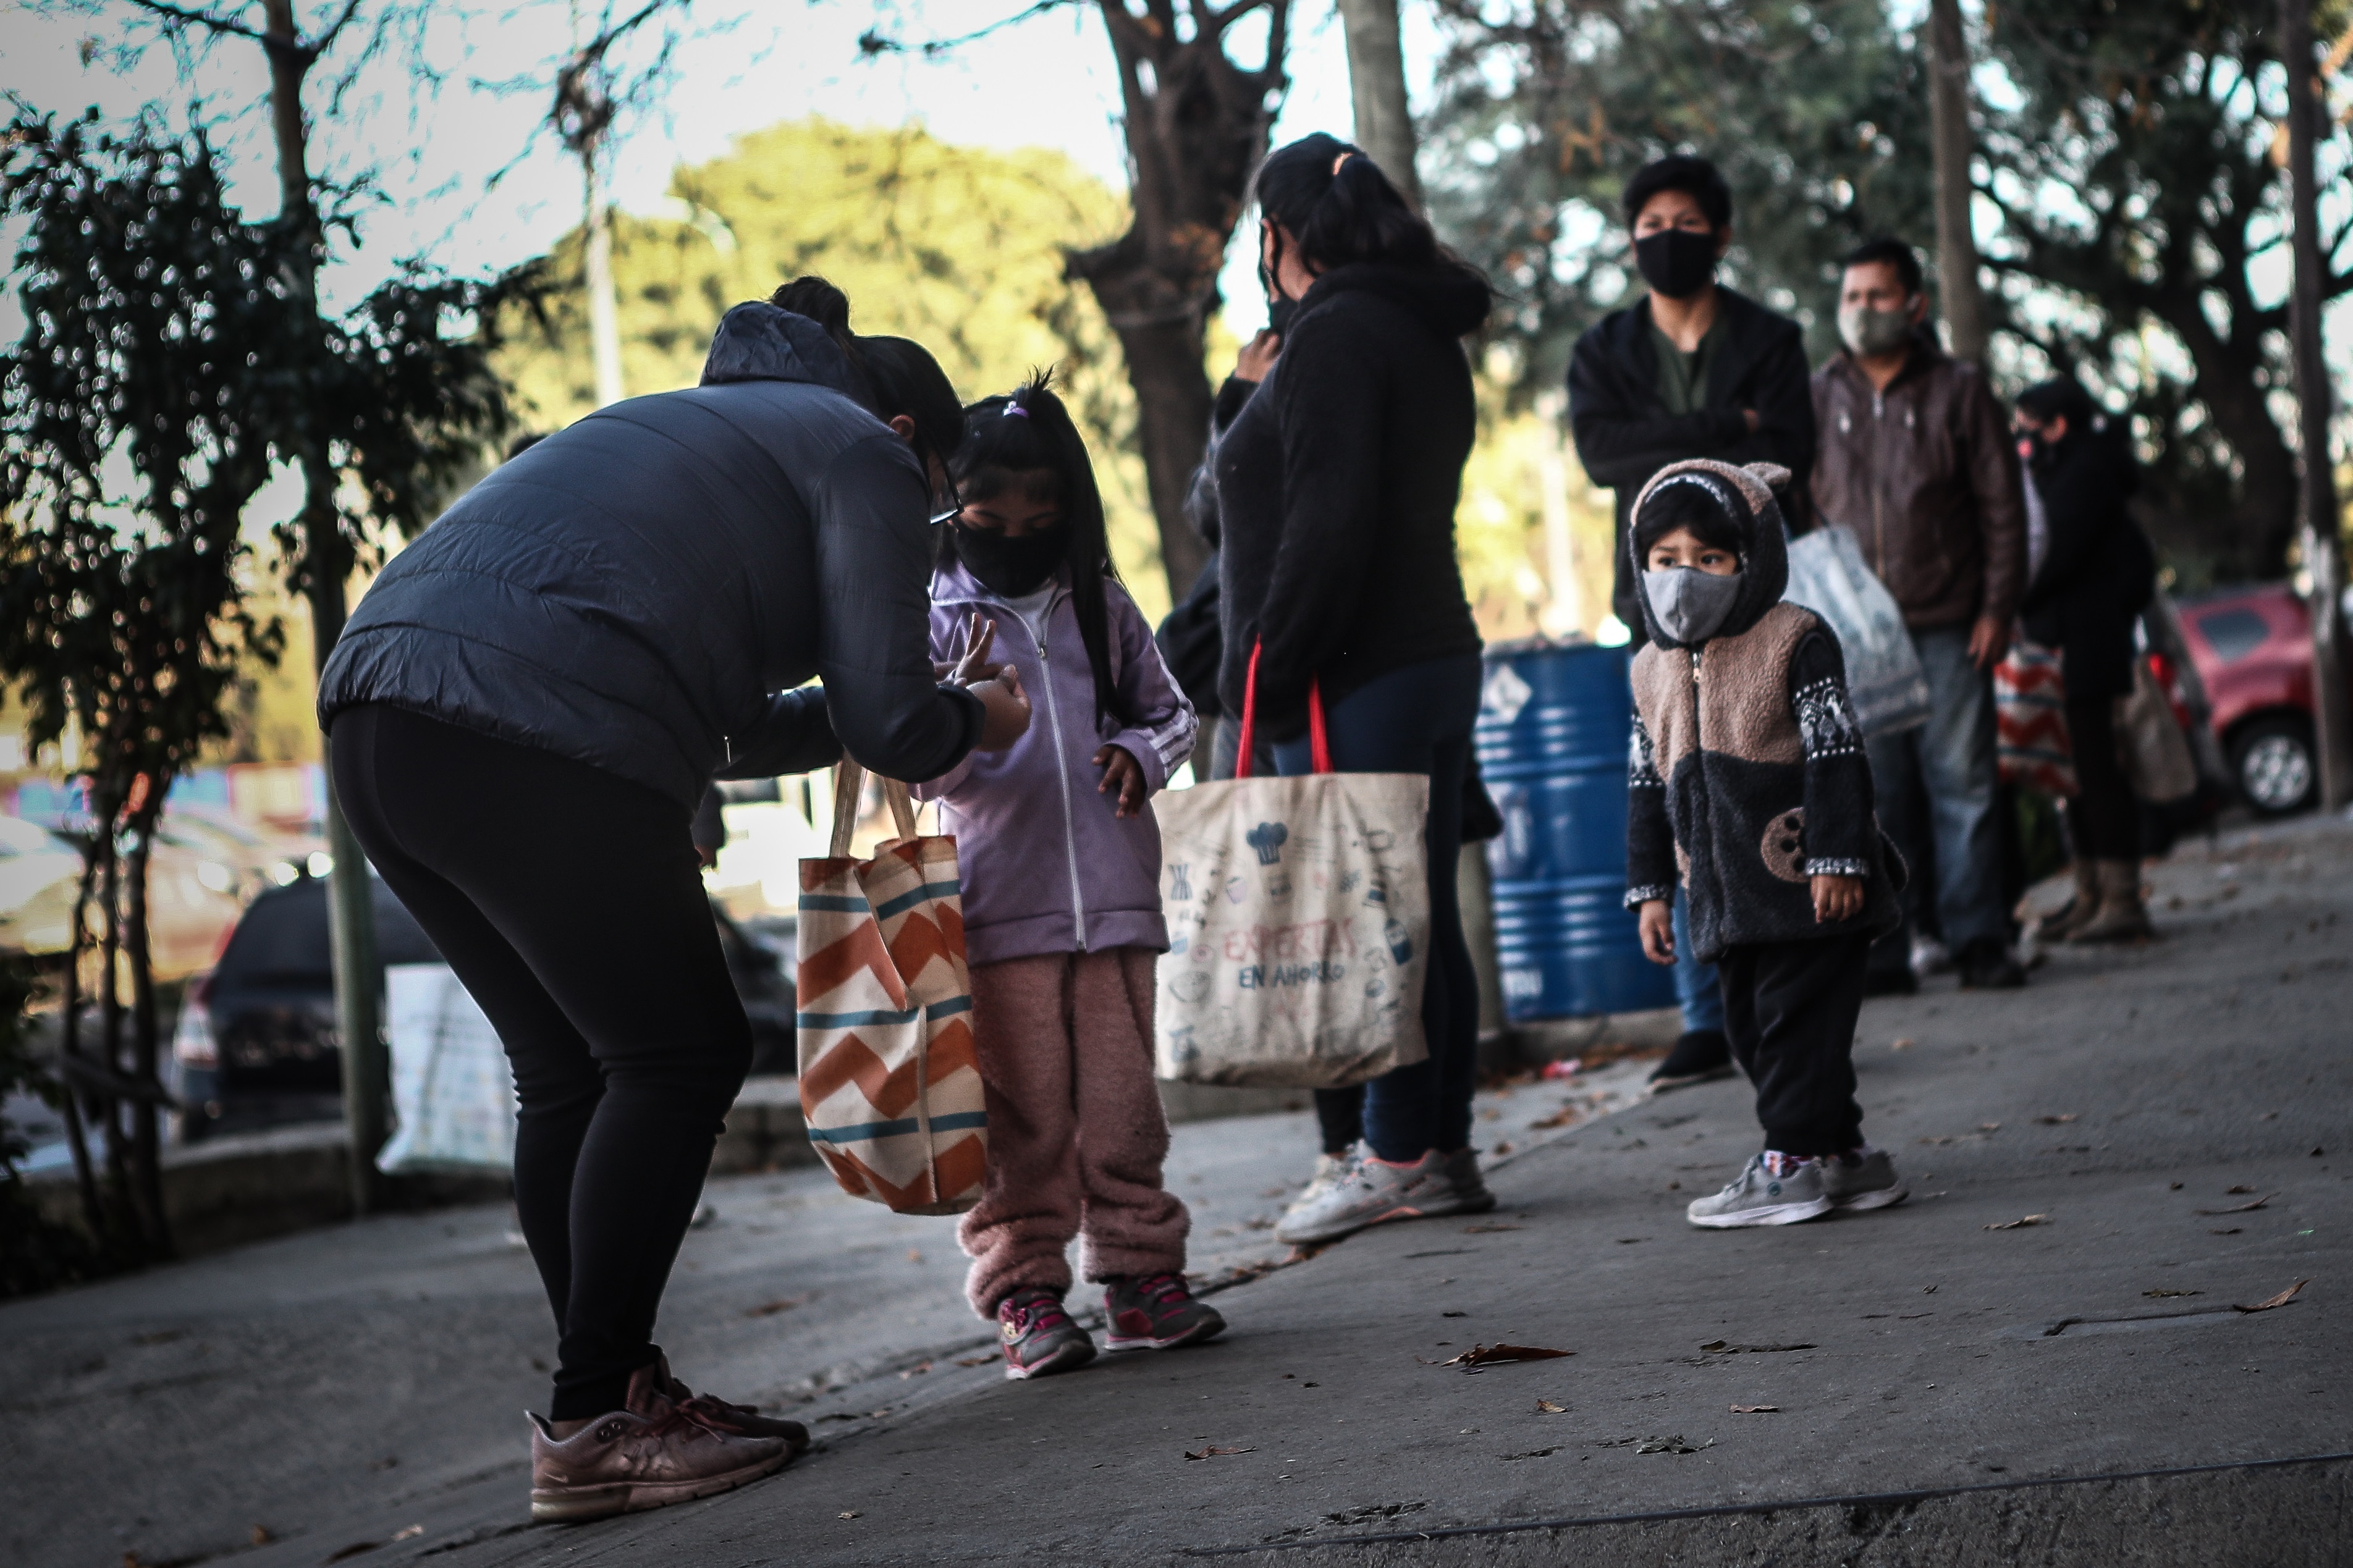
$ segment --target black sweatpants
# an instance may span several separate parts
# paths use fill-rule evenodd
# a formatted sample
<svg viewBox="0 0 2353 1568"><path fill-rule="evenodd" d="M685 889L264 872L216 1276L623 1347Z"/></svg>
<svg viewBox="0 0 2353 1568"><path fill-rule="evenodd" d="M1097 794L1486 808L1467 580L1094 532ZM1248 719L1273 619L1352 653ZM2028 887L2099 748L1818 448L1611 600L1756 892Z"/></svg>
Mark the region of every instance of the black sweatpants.
<svg viewBox="0 0 2353 1568"><path fill-rule="evenodd" d="M702 1188L716 1137L751 1062L751 1031L725 963L699 871L687 805L602 770L391 707L348 709L333 720L330 764L340 802L369 858L440 951L497 1030L513 1068L519 1102L514 1184L521 1224L556 1318L560 1336L551 1420L586 1419L622 1407L629 1376L659 1353L651 1337L661 1293Z"/></svg>
<svg viewBox="0 0 2353 1568"><path fill-rule="evenodd" d="M1757 1110L1768 1149L1793 1155L1821 1155L1852 1150L1862 1142L1852 1051L1863 994L1868 939L1857 935L1732 946L1717 960L1732 1053L1755 1087Z"/></svg>
<svg viewBox="0 0 2353 1568"><path fill-rule="evenodd" d="M2064 807L2072 845L2078 858L2094 860L2138 859L2141 841L2139 807L2122 767L2114 722L2115 698L2101 694L2077 695L2070 691L2064 706L2079 792Z"/></svg>

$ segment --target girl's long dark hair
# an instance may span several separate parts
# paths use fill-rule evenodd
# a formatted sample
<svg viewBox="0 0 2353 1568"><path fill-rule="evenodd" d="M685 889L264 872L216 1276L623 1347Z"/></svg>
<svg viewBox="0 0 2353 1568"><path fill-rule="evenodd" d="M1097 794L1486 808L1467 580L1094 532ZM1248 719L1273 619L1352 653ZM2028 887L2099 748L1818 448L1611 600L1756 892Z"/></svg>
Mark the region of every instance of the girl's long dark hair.
<svg viewBox="0 0 2353 1568"><path fill-rule="evenodd" d="M1061 510L1067 540L1066 560L1074 609L1092 677L1097 730L1106 731L1113 721L1127 721L1111 666L1106 584L1119 582L1109 551L1105 514L1084 441L1062 401L1051 389L1052 370L1034 371L1030 379L1009 395L985 399L965 409L967 434L950 468L965 501L980 501L1018 490L1039 503L1051 500ZM955 559L955 529L941 530L943 558Z"/></svg>
<svg viewBox="0 0 2353 1568"><path fill-rule="evenodd" d="M1321 270L1363 263L1382 263L1417 270L1446 269L1478 279L1479 273L1440 244L1430 222L1413 209L1385 173L1360 148L1317 132L1271 153L1253 182L1253 196L1263 216L1279 225L1296 244L1303 260Z"/></svg>

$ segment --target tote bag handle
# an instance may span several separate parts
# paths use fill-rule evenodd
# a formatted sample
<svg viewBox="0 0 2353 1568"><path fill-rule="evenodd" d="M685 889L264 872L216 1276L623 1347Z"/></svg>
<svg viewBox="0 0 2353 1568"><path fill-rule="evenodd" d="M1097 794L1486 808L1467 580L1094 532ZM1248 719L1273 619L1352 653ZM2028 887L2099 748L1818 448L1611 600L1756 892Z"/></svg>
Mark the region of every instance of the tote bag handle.
<svg viewBox="0 0 2353 1568"><path fill-rule="evenodd" d="M1256 701L1259 664L1263 641L1253 643L1246 678L1245 700L1239 742L1236 779L1246 779L1251 776L1256 734ZM1311 772L1321 774L1333 772L1319 681L1312 678L1308 700L1311 751Z"/></svg>
<svg viewBox="0 0 2353 1568"><path fill-rule="evenodd" d="M829 850L832 859L847 858L856 824L865 773L864 766L845 755L834 773L834 816ZM917 837L916 816L906 784L884 777L882 789L900 838Z"/></svg>

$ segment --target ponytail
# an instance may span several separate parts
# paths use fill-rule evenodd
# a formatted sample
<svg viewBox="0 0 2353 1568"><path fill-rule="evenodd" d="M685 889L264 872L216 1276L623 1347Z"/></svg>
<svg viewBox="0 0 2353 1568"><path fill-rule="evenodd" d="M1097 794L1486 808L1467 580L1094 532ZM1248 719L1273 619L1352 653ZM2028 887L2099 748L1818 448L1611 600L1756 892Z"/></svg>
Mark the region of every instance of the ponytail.
<svg viewBox="0 0 2353 1568"><path fill-rule="evenodd" d="M770 304L816 321L847 357L866 406L884 420L903 416L913 421L918 455L935 457L945 466L964 441L964 416L953 386L933 355L912 341L895 337L860 337L849 329L849 301L842 290L820 276L806 275L781 285L770 295Z"/></svg>
<svg viewBox="0 0 2353 1568"><path fill-rule="evenodd" d="M1254 178L1253 195L1263 216L1279 226L1297 246L1303 261L1320 270L1363 263L1377 263L1415 270L1449 269L1477 279L1477 272L1440 246L1430 223L1410 205L1385 173L1360 148L1317 132L1270 153Z"/></svg>

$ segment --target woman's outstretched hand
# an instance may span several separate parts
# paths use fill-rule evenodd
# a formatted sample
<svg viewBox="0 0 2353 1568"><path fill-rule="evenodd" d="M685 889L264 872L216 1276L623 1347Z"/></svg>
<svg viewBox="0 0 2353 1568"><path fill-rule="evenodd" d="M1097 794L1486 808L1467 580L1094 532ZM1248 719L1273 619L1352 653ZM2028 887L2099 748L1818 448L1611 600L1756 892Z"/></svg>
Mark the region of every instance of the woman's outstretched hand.
<svg viewBox="0 0 2353 1568"><path fill-rule="evenodd" d="M1147 790L1141 764L1134 756L1123 747L1107 743L1093 754L1092 761L1105 770L1097 793L1115 795L1115 816L1124 818L1136 816L1145 800Z"/></svg>

